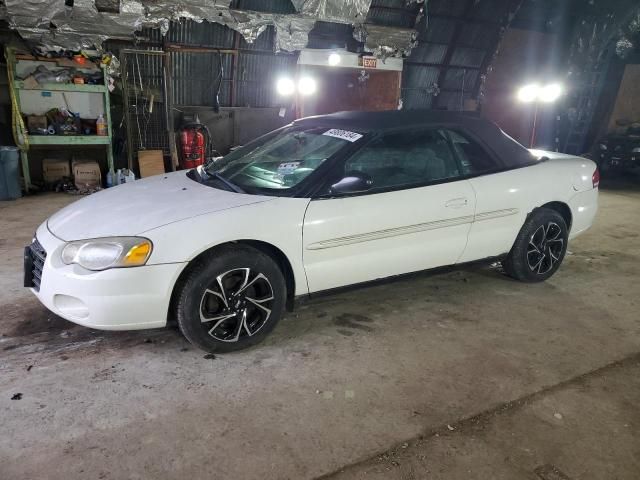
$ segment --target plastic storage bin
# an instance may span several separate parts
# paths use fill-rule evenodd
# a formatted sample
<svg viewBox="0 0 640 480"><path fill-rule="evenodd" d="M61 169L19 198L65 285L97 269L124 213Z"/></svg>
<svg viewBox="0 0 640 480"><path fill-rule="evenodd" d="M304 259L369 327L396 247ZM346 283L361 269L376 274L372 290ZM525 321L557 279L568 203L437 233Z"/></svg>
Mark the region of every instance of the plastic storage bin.
<svg viewBox="0 0 640 480"><path fill-rule="evenodd" d="M14 200L22 196L18 169L19 165L19 151L16 147L0 146L0 200Z"/></svg>

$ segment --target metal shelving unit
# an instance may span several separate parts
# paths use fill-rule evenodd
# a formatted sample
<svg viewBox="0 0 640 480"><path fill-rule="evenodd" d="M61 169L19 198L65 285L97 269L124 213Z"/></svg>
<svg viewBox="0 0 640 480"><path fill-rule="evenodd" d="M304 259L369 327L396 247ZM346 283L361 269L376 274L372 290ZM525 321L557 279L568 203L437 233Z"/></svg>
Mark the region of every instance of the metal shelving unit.
<svg viewBox="0 0 640 480"><path fill-rule="evenodd" d="M16 59L15 51L8 49L6 53L7 61L10 65L9 84L11 92L13 108L18 110L14 113L14 117L22 115L20 108L20 91L32 91L69 92L93 94L101 94L103 99L104 115L107 125L107 136L89 135L31 135L27 132L22 121L13 126L20 153L26 192L29 191L32 185L29 165L28 152L30 145L63 146L102 145L106 146L107 166L108 170L114 170L114 164L112 148L112 135L111 114L107 75L104 66L102 70L104 83L100 85L56 84L41 84L34 88L27 88L22 80L13 79L17 60L28 60L24 58ZM24 139L23 143L18 141Z"/></svg>

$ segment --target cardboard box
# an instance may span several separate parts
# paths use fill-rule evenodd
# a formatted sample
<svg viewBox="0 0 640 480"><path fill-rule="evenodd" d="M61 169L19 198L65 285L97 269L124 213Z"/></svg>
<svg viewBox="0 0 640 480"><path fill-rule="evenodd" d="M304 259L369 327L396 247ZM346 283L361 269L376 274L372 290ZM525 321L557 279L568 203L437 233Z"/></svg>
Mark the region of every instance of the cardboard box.
<svg viewBox="0 0 640 480"><path fill-rule="evenodd" d="M75 155L73 155L71 161L71 166L72 170L78 165L80 164L95 163L97 159L93 158L87 158L79 157Z"/></svg>
<svg viewBox="0 0 640 480"><path fill-rule="evenodd" d="M71 177L71 169L68 161L63 159L44 159L42 169L44 182L47 184L52 184L61 180L65 177Z"/></svg>
<svg viewBox="0 0 640 480"><path fill-rule="evenodd" d="M143 178L155 175L165 174L165 170L163 154L162 150L142 150L138 152L138 160L140 172L140 177Z"/></svg>
<svg viewBox="0 0 640 480"><path fill-rule="evenodd" d="M101 177L101 172L99 164L96 162L92 162L88 163L78 163L73 168L74 182L76 187L80 190L94 189L102 186Z"/></svg>
<svg viewBox="0 0 640 480"><path fill-rule="evenodd" d="M27 128L29 132L33 134L41 134L47 129L48 125L48 121L46 115L27 115Z"/></svg>

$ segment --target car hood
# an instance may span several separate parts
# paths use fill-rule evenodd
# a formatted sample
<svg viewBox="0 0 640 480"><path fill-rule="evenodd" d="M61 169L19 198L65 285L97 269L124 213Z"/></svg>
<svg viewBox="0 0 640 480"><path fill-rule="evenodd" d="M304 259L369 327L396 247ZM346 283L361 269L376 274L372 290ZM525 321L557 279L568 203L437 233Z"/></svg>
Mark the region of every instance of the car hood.
<svg viewBox="0 0 640 480"><path fill-rule="evenodd" d="M271 197L242 194L216 189L199 183L189 178L184 170L164 175L160 175L114 187L91 195L71 204L50 217L47 224L50 231L60 239L68 241L109 236L125 236L138 235L155 228L197 216L271 200Z"/></svg>

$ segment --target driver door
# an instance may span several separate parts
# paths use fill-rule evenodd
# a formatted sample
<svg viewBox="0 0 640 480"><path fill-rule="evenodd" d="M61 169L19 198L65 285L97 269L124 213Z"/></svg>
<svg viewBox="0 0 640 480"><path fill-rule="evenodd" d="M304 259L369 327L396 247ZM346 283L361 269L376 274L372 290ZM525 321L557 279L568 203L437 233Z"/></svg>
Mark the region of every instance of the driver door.
<svg viewBox="0 0 640 480"><path fill-rule="evenodd" d="M337 194L330 187L317 198L312 199L305 215L303 227L303 256L310 292L314 292L456 263L464 250L474 214L475 194L468 181L460 179L461 171L444 134L435 128L385 134L374 139L349 158L337 165L330 183L336 183L342 178L350 176L364 176L371 185L367 191Z"/></svg>

